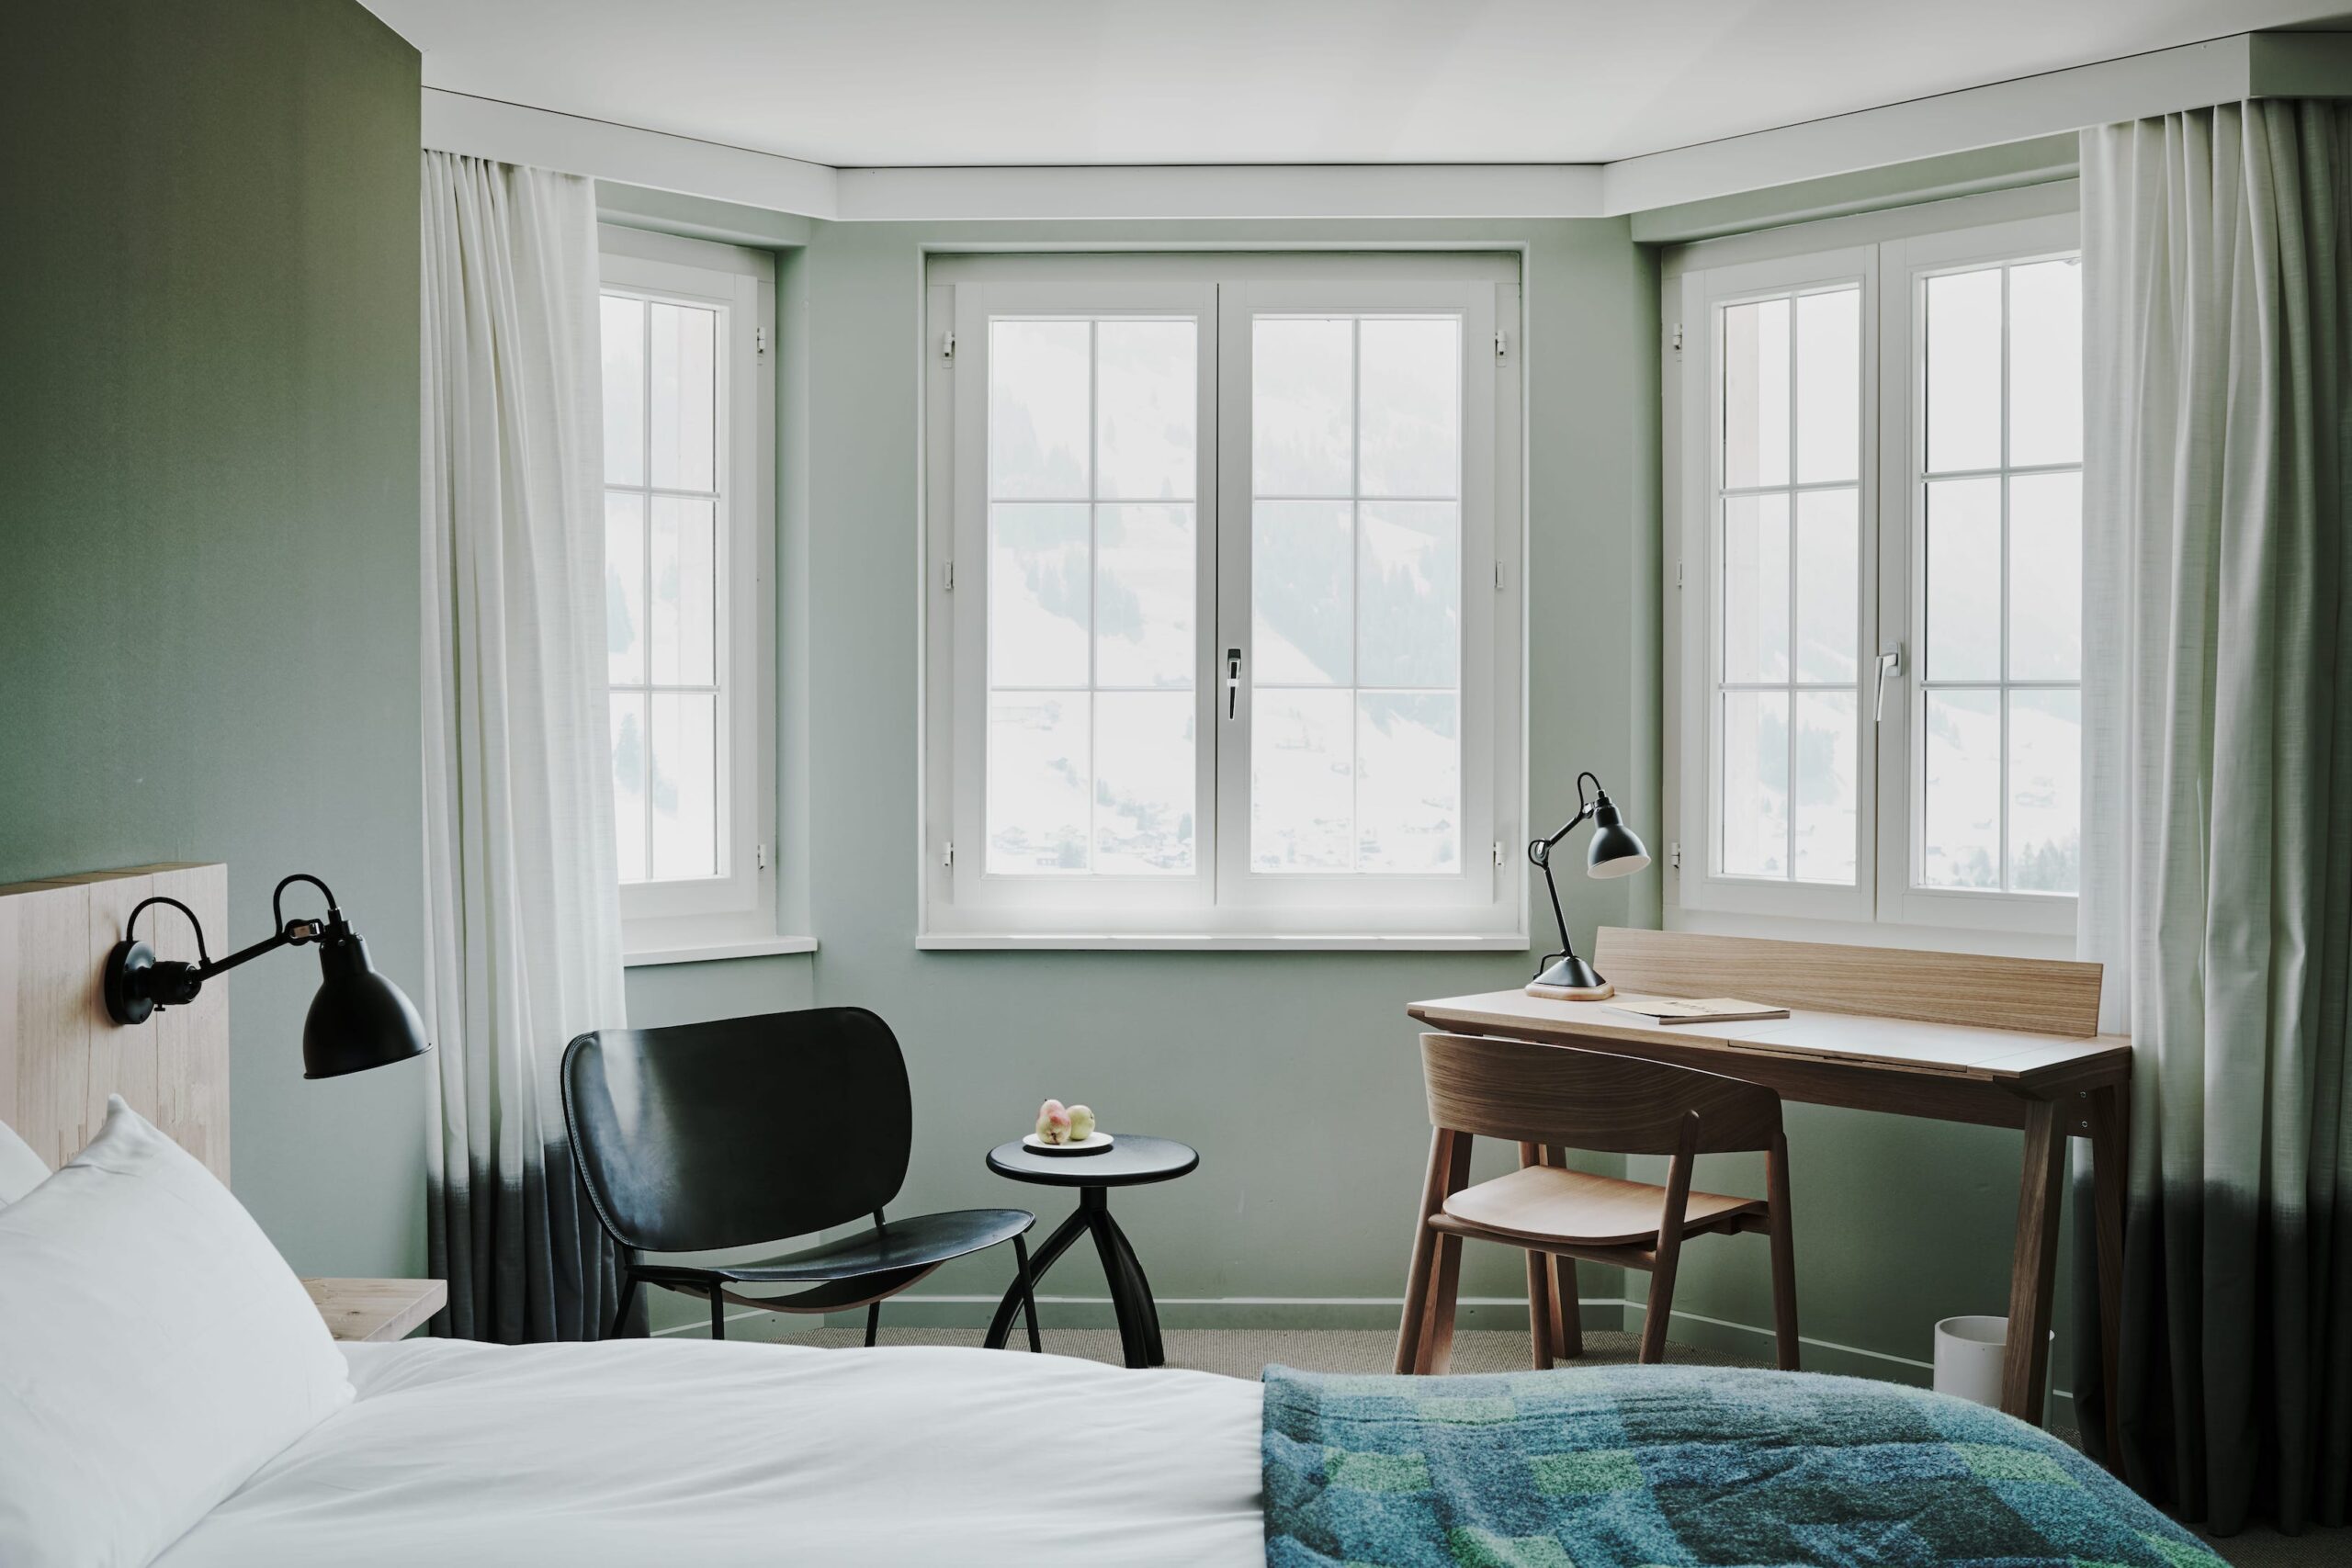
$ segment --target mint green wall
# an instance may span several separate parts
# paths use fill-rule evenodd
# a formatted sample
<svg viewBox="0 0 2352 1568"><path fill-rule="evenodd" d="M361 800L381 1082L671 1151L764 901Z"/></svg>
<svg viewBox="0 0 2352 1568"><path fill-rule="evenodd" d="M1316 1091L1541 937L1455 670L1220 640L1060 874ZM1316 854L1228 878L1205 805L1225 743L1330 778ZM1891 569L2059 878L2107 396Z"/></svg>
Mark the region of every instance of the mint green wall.
<svg viewBox="0 0 2352 1568"><path fill-rule="evenodd" d="M780 276L786 369L825 395L806 400L806 464L786 478L785 560L805 551L805 638L825 657L808 689L805 755L785 757L785 777L807 779L807 870L815 931L814 1000L873 1006L901 1035L916 1085L919 1149L903 1203L913 1208L1022 1202L1057 1221L1068 1201L988 1177L980 1155L1024 1124L1046 1094L1090 1100L1113 1125L1188 1138L1203 1150L1203 1168L1180 1183L1124 1195L1118 1206L1173 1321L1279 1320L1297 1310L1264 1303L1188 1309L1186 1300L1272 1297L1328 1303L1398 1295L1428 1136L1408 1000L1516 983L1523 954L922 953L915 951L917 862L916 682L920 650L917 471L923 248L971 244L1525 243L1532 513L1532 794L1536 818L1566 817L1577 767L1598 769L1628 802L1656 800L1655 272L1621 221L1527 223L817 225ZM1579 882L1569 892L1582 935L1600 921L1655 920L1655 886ZM704 1009L697 971L631 974L632 1021L649 1023ZM944 1269L922 1288L923 1297L990 1296L1002 1286L1001 1258ZM1465 1278L1465 1294L1515 1296L1524 1288L1516 1258L1481 1251ZM758 960L718 984L795 989L788 960ZM1100 1270L1075 1254L1052 1280L1055 1293L1101 1295ZM952 1302L893 1307L899 1316L974 1321L978 1306ZM1321 1320L1393 1324L1391 1306L1306 1308ZM1617 1295L1612 1277L1587 1284L1588 1295Z"/></svg>
<svg viewBox="0 0 2352 1568"><path fill-rule="evenodd" d="M357 5L345 0L94 0L13 11L0 61L0 141L7 172L0 247L0 881L166 860L222 860L231 866L229 930L209 933L215 953L267 934L271 886L287 871L310 870L333 884L385 971L413 988L422 958L418 637L418 54ZM300 1270L370 1275L422 1269L424 1067L413 1066L312 1084L300 1078L300 1026L317 976L307 957L278 953L232 976L234 1189Z"/></svg>

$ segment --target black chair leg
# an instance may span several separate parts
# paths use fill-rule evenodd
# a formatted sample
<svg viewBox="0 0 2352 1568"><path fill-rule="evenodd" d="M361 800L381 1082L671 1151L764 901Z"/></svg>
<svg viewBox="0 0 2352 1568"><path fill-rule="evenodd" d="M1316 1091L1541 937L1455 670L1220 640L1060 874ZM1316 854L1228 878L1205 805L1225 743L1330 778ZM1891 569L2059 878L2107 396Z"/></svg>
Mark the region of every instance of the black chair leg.
<svg viewBox="0 0 2352 1568"><path fill-rule="evenodd" d="M868 1304L865 1342L865 1348L874 1348L877 1341L881 1303L878 1300Z"/></svg>
<svg viewBox="0 0 2352 1568"><path fill-rule="evenodd" d="M623 1336L639 1283L632 1267L625 1268L622 1289L617 1305L605 1338L616 1339Z"/></svg>
<svg viewBox="0 0 2352 1568"><path fill-rule="evenodd" d="M723 1340L725 1337L724 1317L724 1294L715 1282L710 1291L711 1317L710 1337L714 1341Z"/></svg>
<svg viewBox="0 0 2352 1568"><path fill-rule="evenodd" d="M1041 1338L1034 1296L1032 1274L1024 1237L1017 1235L1012 1238L1016 1259L1016 1280L1026 1326L1029 1348L1033 1354L1042 1353Z"/></svg>

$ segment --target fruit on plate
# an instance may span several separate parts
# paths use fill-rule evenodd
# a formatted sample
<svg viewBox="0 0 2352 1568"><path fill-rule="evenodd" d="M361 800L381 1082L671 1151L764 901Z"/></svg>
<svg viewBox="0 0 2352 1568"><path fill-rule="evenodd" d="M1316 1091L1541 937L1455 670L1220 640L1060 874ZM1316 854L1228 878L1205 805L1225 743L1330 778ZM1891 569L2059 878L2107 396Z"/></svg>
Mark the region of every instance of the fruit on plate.
<svg viewBox="0 0 2352 1568"><path fill-rule="evenodd" d="M1069 1141L1072 1134L1072 1115L1057 1100L1047 1099L1040 1108L1035 1133L1042 1142L1050 1145L1059 1145Z"/></svg>
<svg viewBox="0 0 2352 1568"><path fill-rule="evenodd" d="M1070 1142L1084 1142L1095 1133L1096 1118L1091 1108L1080 1103L1068 1107Z"/></svg>

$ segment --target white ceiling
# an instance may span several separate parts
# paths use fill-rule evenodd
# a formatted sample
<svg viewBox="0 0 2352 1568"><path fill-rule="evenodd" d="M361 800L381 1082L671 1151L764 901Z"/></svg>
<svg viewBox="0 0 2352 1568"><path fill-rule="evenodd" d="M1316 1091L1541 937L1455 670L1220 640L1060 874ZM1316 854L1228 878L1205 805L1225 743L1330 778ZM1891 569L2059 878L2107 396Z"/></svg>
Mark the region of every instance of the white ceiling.
<svg viewBox="0 0 2352 1568"><path fill-rule="evenodd" d="M366 0L371 9L423 51L425 85L842 166L1119 164L1601 163L2078 64L2339 14L2346 0Z"/></svg>

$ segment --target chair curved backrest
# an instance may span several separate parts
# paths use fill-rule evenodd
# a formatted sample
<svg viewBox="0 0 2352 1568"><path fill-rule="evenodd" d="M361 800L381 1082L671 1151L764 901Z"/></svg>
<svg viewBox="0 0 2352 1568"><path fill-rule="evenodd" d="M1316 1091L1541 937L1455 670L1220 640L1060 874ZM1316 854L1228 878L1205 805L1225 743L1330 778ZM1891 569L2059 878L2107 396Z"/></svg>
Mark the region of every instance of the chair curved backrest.
<svg viewBox="0 0 2352 1568"><path fill-rule="evenodd" d="M863 1008L826 1008L647 1030L606 1030L581 1035L565 1051L560 1076L564 1112L577 1167L603 1226L624 1247L658 1253L763 1245L867 1217L897 1197L908 1168L911 1141L911 1092L900 1048L886 1022Z"/></svg>
<svg viewBox="0 0 2352 1568"><path fill-rule="evenodd" d="M1781 1128L1780 1096L1768 1088L1702 1070L1592 1051L1503 1038L1427 1032L1420 1037L1430 1121L1434 1127L1480 1136L1611 1153L1671 1155L1679 1151L1684 1117L1696 1111L1700 1122L1695 1154L1770 1149Z"/></svg>

